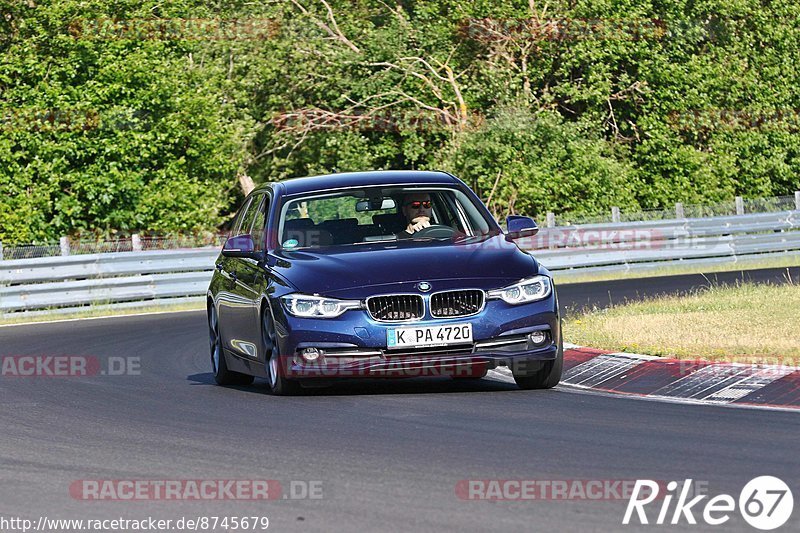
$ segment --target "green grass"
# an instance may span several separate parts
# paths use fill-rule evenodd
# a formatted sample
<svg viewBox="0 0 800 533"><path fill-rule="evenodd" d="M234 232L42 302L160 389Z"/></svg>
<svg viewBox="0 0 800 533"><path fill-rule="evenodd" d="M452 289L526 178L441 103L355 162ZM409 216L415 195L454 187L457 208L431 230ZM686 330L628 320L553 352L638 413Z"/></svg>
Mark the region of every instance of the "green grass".
<svg viewBox="0 0 800 533"><path fill-rule="evenodd" d="M800 284L770 285L743 283L736 286L713 287L700 290L690 295L662 297L592 311L565 321L564 336L568 342L607 350L683 358L697 358L751 363L756 362L800 366Z"/></svg>

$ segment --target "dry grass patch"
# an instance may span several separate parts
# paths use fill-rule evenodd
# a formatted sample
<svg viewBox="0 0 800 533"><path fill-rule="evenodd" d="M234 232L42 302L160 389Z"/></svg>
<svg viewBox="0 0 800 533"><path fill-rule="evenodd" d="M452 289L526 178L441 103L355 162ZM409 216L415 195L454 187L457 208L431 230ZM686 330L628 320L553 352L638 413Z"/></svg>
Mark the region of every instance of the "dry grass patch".
<svg viewBox="0 0 800 533"><path fill-rule="evenodd" d="M602 349L684 358L697 358L745 362L759 362L800 366L800 285L769 285L741 284L736 286L707 288L686 296L661 297L590 312L567 321L565 325L565 339L570 342Z"/></svg>

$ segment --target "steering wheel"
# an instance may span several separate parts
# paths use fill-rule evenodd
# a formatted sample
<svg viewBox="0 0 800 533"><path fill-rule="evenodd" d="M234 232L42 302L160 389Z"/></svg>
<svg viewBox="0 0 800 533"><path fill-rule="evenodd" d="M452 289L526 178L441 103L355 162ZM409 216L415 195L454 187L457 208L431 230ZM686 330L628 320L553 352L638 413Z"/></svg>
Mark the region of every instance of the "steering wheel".
<svg viewBox="0 0 800 533"><path fill-rule="evenodd" d="M451 237L457 233L455 229L449 226L443 225L431 225L412 234L412 238L422 237L427 238L447 238Z"/></svg>

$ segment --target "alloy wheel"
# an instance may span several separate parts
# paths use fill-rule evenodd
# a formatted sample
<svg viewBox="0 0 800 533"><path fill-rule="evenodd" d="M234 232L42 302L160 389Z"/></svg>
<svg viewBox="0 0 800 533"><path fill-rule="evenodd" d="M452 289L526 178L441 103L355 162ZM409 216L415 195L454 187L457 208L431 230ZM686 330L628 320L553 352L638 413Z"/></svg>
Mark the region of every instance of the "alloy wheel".
<svg viewBox="0 0 800 533"><path fill-rule="evenodd" d="M216 312L212 305L210 309L209 318L209 334L212 368L215 375L218 374L220 366L221 348L218 320Z"/></svg>

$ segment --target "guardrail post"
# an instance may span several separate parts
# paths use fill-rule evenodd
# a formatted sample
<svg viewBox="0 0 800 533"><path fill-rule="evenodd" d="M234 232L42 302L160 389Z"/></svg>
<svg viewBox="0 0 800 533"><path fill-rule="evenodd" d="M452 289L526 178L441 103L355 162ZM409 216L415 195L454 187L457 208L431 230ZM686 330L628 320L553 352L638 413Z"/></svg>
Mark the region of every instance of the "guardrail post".
<svg viewBox="0 0 800 533"><path fill-rule="evenodd" d="M795 191L795 209L799 211L800 211L800 191Z"/></svg>
<svg viewBox="0 0 800 533"><path fill-rule="evenodd" d="M676 218L680 219L685 218L685 216L684 207L682 202L676 202L675 204L675 208Z"/></svg>
<svg viewBox="0 0 800 533"><path fill-rule="evenodd" d="M743 198L740 196L736 196L735 198L736 212L737 215L743 215L744 213L744 207Z"/></svg>
<svg viewBox="0 0 800 533"><path fill-rule="evenodd" d="M620 215L620 211L619 207L613 205L612 210L612 222L616 223L620 222L621 219Z"/></svg>
<svg viewBox="0 0 800 533"><path fill-rule="evenodd" d="M549 229L555 227L555 216L553 212L547 212L546 217L546 225Z"/></svg>
<svg viewBox="0 0 800 533"><path fill-rule="evenodd" d="M137 252L142 251L142 245L141 240L139 234L134 234L131 236L132 244L132 250Z"/></svg>
<svg viewBox="0 0 800 533"><path fill-rule="evenodd" d="M70 254L70 246L68 238L66 236L62 236L60 239L60 243L61 255L64 256L69 256Z"/></svg>
<svg viewBox="0 0 800 533"><path fill-rule="evenodd" d="M1 240L0 242L0 261L4 260L3 259L3 245Z"/></svg>

